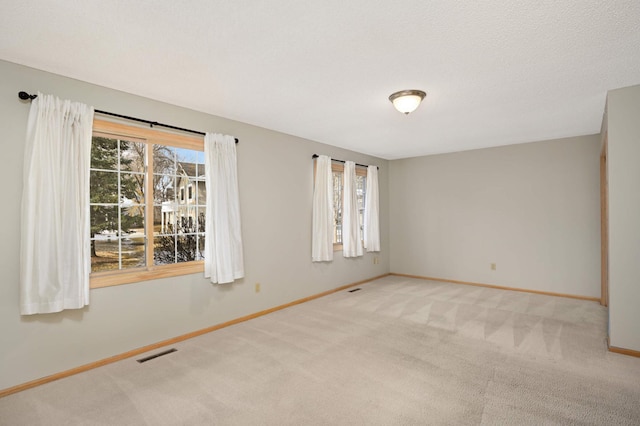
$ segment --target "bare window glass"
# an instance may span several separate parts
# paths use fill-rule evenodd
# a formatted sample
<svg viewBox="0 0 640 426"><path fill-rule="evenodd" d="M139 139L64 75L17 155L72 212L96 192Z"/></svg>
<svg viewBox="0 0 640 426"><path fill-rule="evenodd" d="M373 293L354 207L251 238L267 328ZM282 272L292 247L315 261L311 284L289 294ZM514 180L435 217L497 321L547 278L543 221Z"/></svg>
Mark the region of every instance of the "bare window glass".
<svg viewBox="0 0 640 426"><path fill-rule="evenodd" d="M333 181L333 193L334 215L334 233L333 244L342 244L342 218L343 186L343 172L333 171L332 177Z"/></svg>
<svg viewBox="0 0 640 426"><path fill-rule="evenodd" d="M105 133L96 133L92 139L90 178L91 272L113 271L152 266L147 264L147 257L155 265L173 264L203 259L206 210L206 191L204 179L204 153L200 151L147 142L142 139L130 140ZM146 229L147 219L152 228Z"/></svg>
<svg viewBox="0 0 640 426"><path fill-rule="evenodd" d="M133 268L145 266L145 252L146 248L145 233L144 156L145 144L117 138L94 136L92 139L90 179L90 230L91 252L91 271L95 272Z"/></svg>
<svg viewBox="0 0 640 426"><path fill-rule="evenodd" d="M200 151L181 148L172 148L168 151L163 152L154 146L154 182L162 182L163 186L154 188L154 192L159 191L154 196L154 264L158 265L185 262L203 259L205 219L206 189L204 183L204 153ZM164 157L156 161L156 155Z"/></svg>
<svg viewBox="0 0 640 426"><path fill-rule="evenodd" d="M344 182L343 177L344 175L342 167L336 168L335 165L332 173L333 185L334 224L334 233L333 244L342 244L342 225L343 221L342 214L342 208L344 200ZM356 189L357 207L359 215L359 226L363 232L364 223L364 210L366 191L366 177L361 171L357 171L356 178Z"/></svg>

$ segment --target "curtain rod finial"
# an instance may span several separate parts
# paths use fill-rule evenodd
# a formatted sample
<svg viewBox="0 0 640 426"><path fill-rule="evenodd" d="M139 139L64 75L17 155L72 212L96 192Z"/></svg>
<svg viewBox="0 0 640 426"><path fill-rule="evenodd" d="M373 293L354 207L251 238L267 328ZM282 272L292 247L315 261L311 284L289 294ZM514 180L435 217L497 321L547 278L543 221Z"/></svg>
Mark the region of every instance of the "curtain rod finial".
<svg viewBox="0 0 640 426"><path fill-rule="evenodd" d="M28 93L24 91L20 91L18 94L19 98L23 100L32 100L36 98L38 96L36 95L31 95Z"/></svg>

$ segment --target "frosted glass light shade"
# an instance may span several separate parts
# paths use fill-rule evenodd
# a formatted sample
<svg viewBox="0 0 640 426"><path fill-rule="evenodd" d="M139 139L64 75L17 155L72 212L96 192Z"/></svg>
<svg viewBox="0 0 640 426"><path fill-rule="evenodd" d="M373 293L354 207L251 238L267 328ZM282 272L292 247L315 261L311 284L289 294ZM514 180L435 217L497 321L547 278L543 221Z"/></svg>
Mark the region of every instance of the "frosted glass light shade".
<svg viewBox="0 0 640 426"><path fill-rule="evenodd" d="M394 107L400 112L407 114L414 111L420 104L426 95L426 93L422 91L418 90L404 90L394 93L389 96L389 100L393 103Z"/></svg>

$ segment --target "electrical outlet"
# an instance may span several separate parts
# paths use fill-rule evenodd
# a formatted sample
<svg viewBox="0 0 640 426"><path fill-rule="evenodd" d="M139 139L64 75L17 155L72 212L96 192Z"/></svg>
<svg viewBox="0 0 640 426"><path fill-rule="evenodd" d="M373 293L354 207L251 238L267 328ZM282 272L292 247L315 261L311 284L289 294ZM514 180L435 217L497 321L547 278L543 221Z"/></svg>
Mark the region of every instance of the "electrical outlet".
<svg viewBox="0 0 640 426"><path fill-rule="evenodd" d="M495 272L496 268L496 263L492 263L490 264L491 270L494 270Z"/></svg>
<svg viewBox="0 0 640 426"><path fill-rule="evenodd" d="M258 293L259 293L261 288L259 287L261 287L260 283L256 283L255 286L255 292Z"/></svg>
<svg viewBox="0 0 640 426"><path fill-rule="evenodd" d="M373 264L377 264L375 265L379 264L379 260L378 256L374 256L373 259Z"/></svg>

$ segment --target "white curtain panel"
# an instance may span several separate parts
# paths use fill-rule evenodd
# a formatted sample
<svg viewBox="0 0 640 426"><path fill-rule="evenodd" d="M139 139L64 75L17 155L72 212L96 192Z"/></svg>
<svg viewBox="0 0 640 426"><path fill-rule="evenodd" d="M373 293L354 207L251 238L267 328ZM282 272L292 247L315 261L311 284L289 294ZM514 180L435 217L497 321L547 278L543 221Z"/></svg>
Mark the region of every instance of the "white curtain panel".
<svg viewBox="0 0 640 426"><path fill-rule="evenodd" d="M316 160L315 182L314 186L313 199L312 236L312 262L333 261L333 232L334 218L333 195L333 188L331 164L331 158L321 154Z"/></svg>
<svg viewBox="0 0 640 426"><path fill-rule="evenodd" d="M363 255L362 238L362 234L359 222L359 214L357 202L356 183L355 162L351 161L346 161L344 167L344 198L343 207L342 230L343 257L358 257Z"/></svg>
<svg viewBox="0 0 640 426"><path fill-rule="evenodd" d="M379 209L379 195L378 172L377 166L368 166L367 171L365 206L364 219L364 245L367 252L376 252L380 251Z"/></svg>
<svg viewBox="0 0 640 426"><path fill-rule="evenodd" d="M58 312L67 309L79 309L89 304L91 258L90 245L89 193L92 126L94 111L91 106L38 93L38 97L32 101L28 122L25 148L21 224L20 302L22 315Z"/></svg>
<svg viewBox="0 0 640 426"><path fill-rule="evenodd" d="M204 276L216 284L229 283L244 276L243 251L237 173L237 162L235 138L227 135L207 133L205 137L205 181L207 193L205 235L205 269Z"/></svg>

